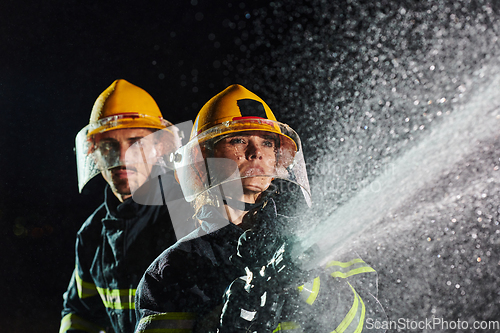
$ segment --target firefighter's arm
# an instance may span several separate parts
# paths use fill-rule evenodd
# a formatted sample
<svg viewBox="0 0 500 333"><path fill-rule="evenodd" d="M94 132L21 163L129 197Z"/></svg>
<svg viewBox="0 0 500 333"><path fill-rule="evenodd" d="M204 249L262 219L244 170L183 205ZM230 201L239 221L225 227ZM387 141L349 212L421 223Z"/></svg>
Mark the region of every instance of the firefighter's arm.
<svg viewBox="0 0 500 333"><path fill-rule="evenodd" d="M318 274L318 270L305 269L305 263L311 261L317 254L314 247L304 251L298 250L299 246L291 236L285 237L276 233L274 227L269 227L272 222L272 214L262 214L266 219L254 228L246 231L239 239L237 254L231 258L235 265L243 268L246 273L245 278L236 279L227 290L224 299L224 305L220 325L220 332L232 332L233 326L244 332L272 332L284 330L292 332L300 332L301 326L288 308L285 303L294 303L298 296L297 286L312 279Z"/></svg>
<svg viewBox="0 0 500 333"><path fill-rule="evenodd" d="M64 301L63 305L62 316L59 333L77 333L84 332L93 333L104 332L104 327L96 323L96 309L100 309L104 312L100 316L105 315L101 299L87 299L82 298L78 291L79 289L76 274L77 269L74 271L67 290L63 296ZM104 317L100 319L104 322Z"/></svg>
<svg viewBox="0 0 500 333"><path fill-rule="evenodd" d="M81 257L84 250L81 245L82 241L78 236L76 246L76 265L69 283L67 291L63 294L63 303L62 318L59 333L66 333L87 332L92 333L103 332L105 327L110 324L104 306L91 277L89 272L85 268L85 260Z"/></svg>
<svg viewBox="0 0 500 333"><path fill-rule="evenodd" d="M189 293L189 288L181 284L187 280L183 274L188 270L189 261L175 253L169 252L167 256L157 258L147 270L138 285L135 300L136 317L137 319L136 333L146 333L150 332L159 333L163 332L167 333L172 332L192 332L196 325L197 315L192 310L189 301L192 297Z"/></svg>
<svg viewBox="0 0 500 333"><path fill-rule="evenodd" d="M139 284L136 295L136 314L138 321L136 328L136 333L161 332L172 332L174 329L183 330L182 332L192 332L195 324L196 315L194 313L183 311L179 308L168 306L170 297L175 302L182 303L178 298L178 294L175 289L165 285L162 286L162 281L149 272L146 272Z"/></svg>
<svg viewBox="0 0 500 333"><path fill-rule="evenodd" d="M303 328L306 331L318 330L323 331L333 331L341 333L352 332L363 330L367 318L383 318L383 310L371 291L365 290L374 283L376 288L376 271L359 258L349 260L337 261L331 261L321 268L319 274L298 287L297 306L300 310L301 315L311 320L304 321Z"/></svg>
<svg viewBox="0 0 500 333"><path fill-rule="evenodd" d="M269 236L265 231L256 229L249 229L239 238L237 253L230 259L245 275L234 280L225 293L223 300L223 308L220 320L219 329L220 333L231 332L272 332L278 325L281 313L287 294L286 287L280 280L284 278L285 270L281 269L284 262L280 260L282 253L276 250L276 244L280 244L278 239L271 240Z"/></svg>

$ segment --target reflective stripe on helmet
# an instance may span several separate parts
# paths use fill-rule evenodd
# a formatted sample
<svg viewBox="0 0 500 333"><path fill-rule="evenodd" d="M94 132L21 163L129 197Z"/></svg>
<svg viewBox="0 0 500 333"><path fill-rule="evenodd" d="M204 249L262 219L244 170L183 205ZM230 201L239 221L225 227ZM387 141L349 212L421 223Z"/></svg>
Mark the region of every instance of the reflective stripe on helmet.
<svg viewBox="0 0 500 333"><path fill-rule="evenodd" d="M194 313L184 312L170 312L168 313L158 314L152 315L145 317L140 320L136 329L136 333L152 333L156 332L173 333L190 333L194 325L196 316Z"/></svg>
<svg viewBox="0 0 500 333"><path fill-rule="evenodd" d="M112 130L122 129L137 128L164 129L170 131L166 128L173 125L171 123L161 117L152 116L145 114L134 112L132 113L118 114L104 118L94 123L88 125L83 129L87 129L87 137L91 137L97 134Z"/></svg>
<svg viewBox="0 0 500 333"><path fill-rule="evenodd" d="M320 288L320 277L318 276L312 281L308 282L303 285L298 287L298 289L300 293L301 298L307 303L311 305L312 305L318 296Z"/></svg>
<svg viewBox="0 0 500 333"><path fill-rule="evenodd" d="M333 277L346 278L357 274L364 273L375 272L375 270L367 264L361 259L358 258L347 262L332 261L327 264L325 268L330 268L330 275Z"/></svg>
<svg viewBox="0 0 500 333"><path fill-rule="evenodd" d="M91 323L72 313L69 313L62 318L59 333L64 333L70 330L76 330L83 331L91 333L104 333L104 329Z"/></svg>

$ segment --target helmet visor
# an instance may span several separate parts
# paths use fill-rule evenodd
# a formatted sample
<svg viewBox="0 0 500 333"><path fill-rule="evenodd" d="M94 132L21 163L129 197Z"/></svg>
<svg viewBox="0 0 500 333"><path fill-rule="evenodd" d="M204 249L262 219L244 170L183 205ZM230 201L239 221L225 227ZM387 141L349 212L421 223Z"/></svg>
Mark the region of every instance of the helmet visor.
<svg viewBox="0 0 500 333"><path fill-rule="evenodd" d="M103 171L122 166L127 166L125 152L124 148L122 143L108 140L96 141L96 135L106 132L114 130L138 128L145 124L141 121L135 123L136 127L132 126L130 122L134 120L129 117L118 117L114 116L100 121L100 125L101 131L96 132L96 124L91 124L83 128L77 135L75 141L75 151L77 163L78 183L80 193L86 183L95 176ZM160 130L158 130L160 126L154 127L143 127L152 131L152 134L159 133L154 137L164 136L169 138L162 141L171 141L171 150L168 154L176 149L180 146L180 140L177 128L162 118L160 123L157 119L156 123L164 127ZM147 155L147 159L151 161L160 157L164 149L160 149L154 144L154 140L151 140L146 137L138 141L139 146L143 141L143 150ZM139 160L139 157L130 155L128 159L132 162ZM124 127L128 124L131 127Z"/></svg>
<svg viewBox="0 0 500 333"><path fill-rule="evenodd" d="M208 190L223 184L227 187L231 183L235 184L233 188L244 187L248 184L263 191L267 189L272 179L279 178L299 185L309 206L310 204L310 191L300 138L289 126L272 120L251 118L253 119L238 119L215 126L195 137L177 151L173 158L180 185L187 201L192 201L200 194ZM251 159L248 154L254 154L260 156L247 163ZM255 144L250 137L256 138L258 148L254 148Z"/></svg>
<svg viewBox="0 0 500 333"><path fill-rule="evenodd" d="M185 200L180 187L175 178L173 167L170 157L181 145L185 133L189 133L193 124L192 120L168 127L168 130L157 131L138 140L128 148L125 154L126 171L129 176L129 185L133 200L142 205L167 206L170 217L177 239L181 239L195 228L195 223L192 218L194 214L192 206ZM139 176L148 175L145 179Z"/></svg>
<svg viewBox="0 0 500 333"><path fill-rule="evenodd" d="M125 164L128 175L146 175L146 179L139 181L129 181L130 189L132 194L133 200L140 204L147 205L165 205L165 197L167 189L172 188L172 180L175 181L173 174L174 165L171 160L171 156L182 144L182 139L185 133L189 133L192 126L192 121L189 121L175 125L173 125L162 131L157 131L137 141L128 148L125 154Z"/></svg>

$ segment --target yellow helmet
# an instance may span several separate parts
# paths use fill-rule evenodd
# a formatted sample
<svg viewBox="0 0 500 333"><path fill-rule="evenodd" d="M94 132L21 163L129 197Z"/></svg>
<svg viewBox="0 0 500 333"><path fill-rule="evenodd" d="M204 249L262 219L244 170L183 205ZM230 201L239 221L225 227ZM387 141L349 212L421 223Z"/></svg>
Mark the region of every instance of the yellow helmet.
<svg viewBox="0 0 500 333"><path fill-rule="evenodd" d="M216 137L237 132L250 131L264 131L279 134L281 144L297 150L297 144L281 130L276 118L268 105L258 96L241 85L233 84L209 100L202 108L197 116L190 136L190 140L195 138L200 142L212 139Z"/></svg>
<svg viewBox="0 0 500 333"><path fill-rule="evenodd" d="M174 157L175 167L179 181L187 201L192 201L200 194L219 185L238 179L249 177L266 177L283 179L300 185L309 204L310 202L310 192L300 139L296 132L286 124L278 122L269 106L257 95L240 85L236 84L230 86L212 98L203 106L195 120L188 143L177 151ZM237 169L229 176L225 173L221 173L217 170L230 169L233 161L226 161L208 156L203 152L211 151L217 142L224 137L233 133L260 131L273 133L277 135L276 150L276 164L273 172L263 175L241 176Z"/></svg>
<svg viewBox="0 0 500 333"><path fill-rule="evenodd" d="M150 94L141 88L132 84L125 80L120 79L114 81L108 88L101 93L95 102L91 114L89 124L88 136L112 130L126 128L145 128L162 129L172 124L164 120L157 104Z"/></svg>
<svg viewBox="0 0 500 333"><path fill-rule="evenodd" d="M97 145L95 138L97 134L114 130L141 128L151 129L157 141L163 140L164 146L166 141L171 142L174 152L180 145L180 139L177 132L177 128L163 118L157 103L145 90L132 84L125 80L120 79L115 81L99 95L93 106L89 122L77 135L75 141L79 190L81 192L86 183L96 175L105 170L124 165L123 158L116 149L112 147L103 155ZM149 164L159 163L160 150L156 148L147 159Z"/></svg>

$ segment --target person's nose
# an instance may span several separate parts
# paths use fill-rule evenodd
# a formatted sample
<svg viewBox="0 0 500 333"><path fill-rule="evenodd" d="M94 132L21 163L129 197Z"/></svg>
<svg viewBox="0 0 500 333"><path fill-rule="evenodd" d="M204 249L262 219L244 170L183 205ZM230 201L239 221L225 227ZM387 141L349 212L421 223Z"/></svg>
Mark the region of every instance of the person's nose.
<svg viewBox="0 0 500 333"><path fill-rule="evenodd" d="M130 147L131 146L124 143L121 143L119 149L119 157L121 162L125 162L126 160L127 151Z"/></svg>
<svg viewBox="0 0 500 333"><path fill-rule="evenodd" d="M261 147L255 142L256 141L250 140L247 147L246 152L246 158L250 160L255 159L262 159L262 152Z"/></svg>

